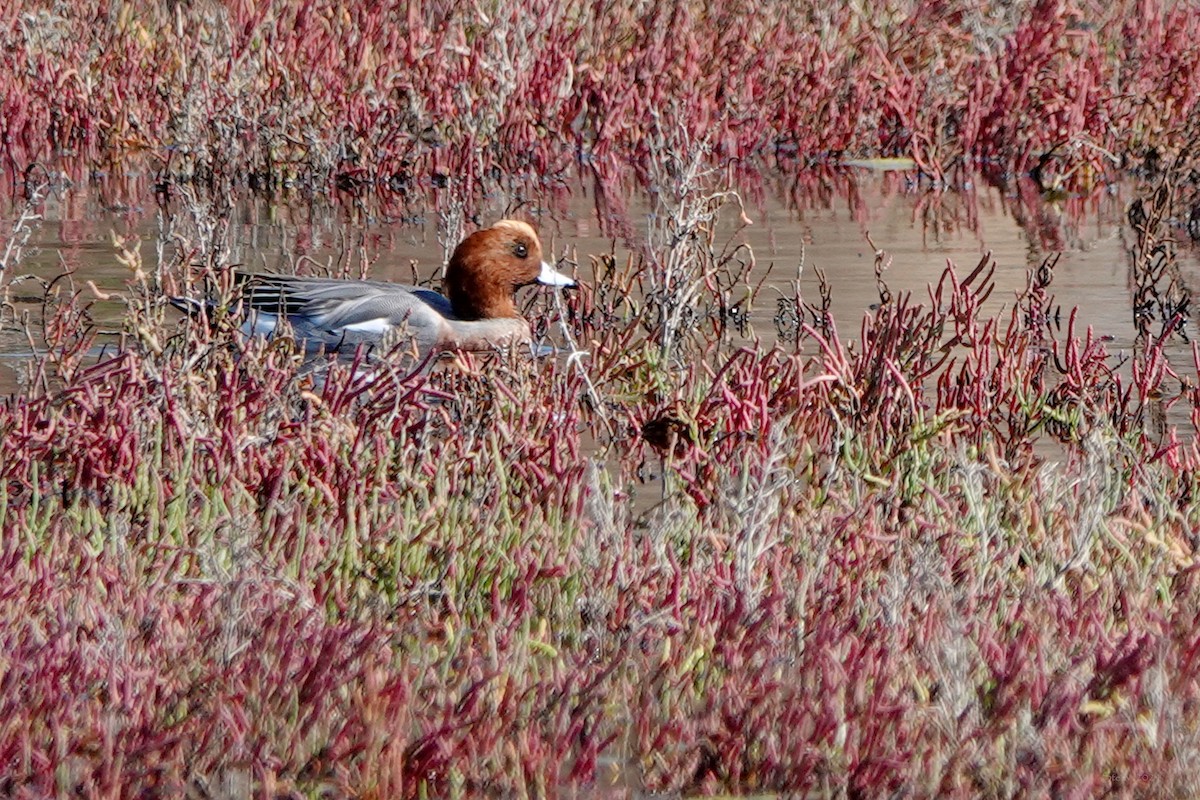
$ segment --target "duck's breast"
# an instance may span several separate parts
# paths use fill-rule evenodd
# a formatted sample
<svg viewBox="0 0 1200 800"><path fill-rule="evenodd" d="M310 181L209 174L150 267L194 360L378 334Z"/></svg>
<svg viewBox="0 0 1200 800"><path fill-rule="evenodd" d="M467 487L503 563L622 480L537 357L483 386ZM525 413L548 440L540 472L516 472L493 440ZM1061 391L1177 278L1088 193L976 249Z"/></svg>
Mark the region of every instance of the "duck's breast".
<svg viewBox="0 0 1200 800"><path fill-rule="evenodd" d="M530 326L523 318L499 318L466 321L451 318L445 320L447 334L441 346L474 351L485 351L508 347L513 344L529 343L532 338Z"/></svg>

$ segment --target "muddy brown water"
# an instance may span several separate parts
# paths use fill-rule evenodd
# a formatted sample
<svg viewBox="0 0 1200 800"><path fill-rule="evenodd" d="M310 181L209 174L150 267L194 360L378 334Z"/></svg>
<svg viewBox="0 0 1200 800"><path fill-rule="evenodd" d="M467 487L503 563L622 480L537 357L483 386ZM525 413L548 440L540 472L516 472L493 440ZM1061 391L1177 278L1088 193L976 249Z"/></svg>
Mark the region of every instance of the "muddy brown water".
<svg viewBox="0 0 1200 800"><path fill-rule="evenodd" d="M749 283L767 277L751 313L747 341L775 342L777 298L791 296L797 275L805 300L816 301L818 267L832 286L832 310L842 338L858 338L862 318L879 300L870 239L892 259L884 277L892 293L911 292L919 303L950 261L966 276L986 251L992 253L997 265L991 308L1001 314L1025 285L1027 271L1053 252L1061 254L1051 290L1065 311L1079 307L1080 334L1086 325L1107 338L1110 353L1129 349L1134 342L1129 256L1133 241L1125 211L1139 190L1131 183L1117 183L1089 199L1030 200L1028 186L1007 190L977 182L968 190L936 193L922 188L906 173L849 169L815 178L805 174L768 176L739 189L749 225L740 226L737 205L724 207L717 239L743 241L753 250L756 264ZM370 262L370 277L406 282L437 276L446 252L438 237L439 214L420 208L398 219L348 202L270 202L250 199L235 208L227 234L219 238L229 249L232 260L258 270L345 268L356 274L364 258ZM175 244L177 232L196 242L196 232L182 198L160 208L149 182L133 177L114 185L82 184L52 193L40 207L21 261L9 266L5 279L16 314L39 314L41 286L24 275L50 279L70 268L78 285L90 280L101 293L122 292L129 274L114 256L111 233L140 236L142 257L148 268ZM583 281L591 281L588 256L615 252L618 258L644 243L654 206L646 196L633 191L617 206L585 176L558 188L538 207L528 205L516 214L536 218L545 243L556 257L569 251L580 261ZM0 339L0 396L20 391L17 375L30 354L30 342L6 313ZM97 302L93 312L101 327L119 328L122 304L113 299ZM1186 285L1200 287L1200 262L1195 251L1181 247L1180 261ZM0 258L21 209L9 201L0 220ZM479 215L483 221L501 217L512 197L496 198ZM1191 361L1188 346L1180 341L1171 361L1182 368Z"/></svg>

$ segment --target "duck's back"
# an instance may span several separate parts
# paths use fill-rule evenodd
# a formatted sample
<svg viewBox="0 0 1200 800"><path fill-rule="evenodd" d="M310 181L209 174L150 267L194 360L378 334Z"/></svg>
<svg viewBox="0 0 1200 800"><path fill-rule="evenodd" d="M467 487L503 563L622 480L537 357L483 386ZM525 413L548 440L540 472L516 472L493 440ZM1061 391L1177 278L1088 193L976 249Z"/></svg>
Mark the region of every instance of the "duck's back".
<svg viewBox="0 0 1200 800"><path fill-rule="evenodd" d="M444 345L448 334L448 320L454 319L450 304L441 294L424 288L374 281L355 281L324 278L269 275L256 275L246 279L243 298L250 312L247 323L249 333L271 335L277 332L281 318L286 318L294 337L303 343L307 353L353 353L361 344L372 347L389 346L411 340L420 353L428 353Z"/></svg>

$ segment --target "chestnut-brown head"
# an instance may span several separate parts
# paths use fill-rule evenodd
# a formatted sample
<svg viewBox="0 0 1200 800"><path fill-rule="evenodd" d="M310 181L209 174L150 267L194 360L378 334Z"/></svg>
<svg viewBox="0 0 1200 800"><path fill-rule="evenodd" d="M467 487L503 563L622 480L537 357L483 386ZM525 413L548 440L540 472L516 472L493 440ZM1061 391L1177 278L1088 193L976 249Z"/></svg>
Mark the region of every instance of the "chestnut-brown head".
<svg viewBox="0 0 1200 800"><path fill-rule="evenodd" d="M541 243L534 229L528 223L512 220L501 220L490 227L473 233L460 243L451 257L444 280L445 292L456 315L463 319L470 320L519 316L515 302L515 292L518 288L538 282L558 286L575 285L571 279L557 272L543 261Z"/></svg>

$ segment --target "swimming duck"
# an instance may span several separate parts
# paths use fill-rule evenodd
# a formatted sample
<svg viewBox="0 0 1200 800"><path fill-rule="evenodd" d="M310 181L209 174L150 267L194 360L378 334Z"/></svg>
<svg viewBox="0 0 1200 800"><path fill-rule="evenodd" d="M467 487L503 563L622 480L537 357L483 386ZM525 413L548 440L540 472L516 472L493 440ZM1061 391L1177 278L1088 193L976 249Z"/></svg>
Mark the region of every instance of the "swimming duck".
<svg viewBox="0 0 1200 800"><path fill-rule="evenodd" d="M443 282L445 295L423 288L387 282L260 274L243 277L243 301L250 313L242 330L251 334L274 335L282 317L286 318L292 336L305 347L306 354L353 354L359 345L377 346L412 338L420 355L447 349L488 350L531 340L531 330L514 303L516 289L536 283L559 287L575 286L575 282L543 260L541 243L534 229L525 222L505 219L470 235L457 246L448 264Z"/></svg>

